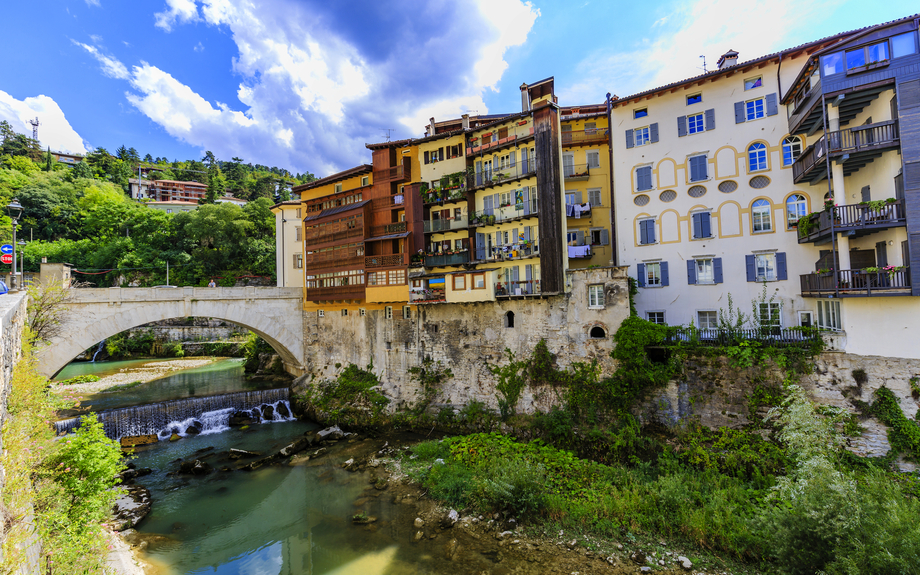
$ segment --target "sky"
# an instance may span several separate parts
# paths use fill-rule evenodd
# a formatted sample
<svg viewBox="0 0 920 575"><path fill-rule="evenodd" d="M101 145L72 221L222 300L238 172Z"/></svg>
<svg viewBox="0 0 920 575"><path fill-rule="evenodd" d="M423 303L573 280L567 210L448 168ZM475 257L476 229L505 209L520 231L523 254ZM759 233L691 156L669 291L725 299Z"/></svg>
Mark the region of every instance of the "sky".
<svg viewBox="0 0 920 575"><path fill-rule="evenodd" d="M830 35L915 14L920 10L908 0L773 0L765 3L742 0L693 0L646 2L479 0L454 1L380 0L3 0L0 17L6 24L0 39L0 117L22 133L32 134L28 119L38 117L40 144L58 151L82 153L98 148L135 147L140 154L173 159L200 159L208 149L223 161L234 158L321 177L371 160L365 144L421 136L429 119L457 118L462 114L513 113L521 110L519 86L553 76L560 105L602 103L607 92L624 96L702 73L703 58L709 71L729 48L738 51L742 61Z"/></svg>

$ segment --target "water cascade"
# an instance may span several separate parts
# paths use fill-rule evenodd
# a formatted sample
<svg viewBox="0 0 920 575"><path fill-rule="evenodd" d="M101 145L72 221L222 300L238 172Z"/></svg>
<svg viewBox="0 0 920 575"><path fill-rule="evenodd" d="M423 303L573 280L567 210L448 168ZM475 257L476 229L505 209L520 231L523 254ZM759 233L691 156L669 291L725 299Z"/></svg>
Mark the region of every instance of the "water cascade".
<svg viewBox="0 0 920 575"><path fill-rule="evenodd" d="M99 342L97 349L92 358L91 363L95 363L96 358L98 355L102 350L106 341L104 338L103 340Z"/></svg>
<svg viewBox="0 0 920 575"><path fill-rule="evenodd" d="M217 433L229 429L230 416L242 410L255 421L267 422L290 421L294 419L290 408L288 387L264 390L232 393L205 397L189 398L103 411L97 414L104 427L107 436L116 440L126 436L157 434L162 439L168 439L173 432L180 435ZM79 426L79 417L55 422L56 431L59 435L70 432Z"/></svg>

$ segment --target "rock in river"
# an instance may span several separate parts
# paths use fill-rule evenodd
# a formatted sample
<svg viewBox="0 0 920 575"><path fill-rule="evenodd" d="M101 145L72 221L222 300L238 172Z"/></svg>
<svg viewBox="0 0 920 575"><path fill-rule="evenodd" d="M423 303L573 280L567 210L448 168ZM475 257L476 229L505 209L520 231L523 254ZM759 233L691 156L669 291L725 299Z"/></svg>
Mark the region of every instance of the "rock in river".
<svg viewBox="0 0 920 575"><path fill-rule="evenodd" d="M127 486L125 494L120 497L115 503L113 509L113 517L115 525L115 530L119 531L133 527L150 512L151 503L150 492L146 488L139 486Z"/></svg>

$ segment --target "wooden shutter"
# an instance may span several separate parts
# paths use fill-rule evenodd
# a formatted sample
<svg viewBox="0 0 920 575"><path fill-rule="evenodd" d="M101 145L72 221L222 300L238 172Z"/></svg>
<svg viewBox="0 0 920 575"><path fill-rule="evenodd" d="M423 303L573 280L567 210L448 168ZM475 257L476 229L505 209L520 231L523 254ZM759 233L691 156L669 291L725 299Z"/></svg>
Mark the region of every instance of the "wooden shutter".
<svg viewBox="0 0 920 575"><path fill-rule="evenodd" d="M601 229L600 232L600 245L608 245L609 243L609 231L606 229Z"/></svg>
<svg viewBox="0 0 920 575"><path fill-rule="evenodd" d="M677 118L678 130L678 136L681 137L688 135L687 120L687 116L681 116Z"/></svg>
<svg viewBox="0 0 920 575"><path fill-rule="evenodd" d="M577 190L574 194L575 204L580 204L584 203L583 200L583 192Z"/></svg>
<svg viewBox="0 0 920 575"><path fill-rule="evenodd" d="M588 190L588 201L592 207L601 205L601 190Z"/></svg>
<svg viewBox="0 0 920 575"><path fill-rule="evenodd" d="M691 259L687 261L688 284L693 285L697 283L696 276L696 267L695 260Z"/></svg>
<svg viewBox="0 0 920 575"><path fill-rule="evenodd" d="M861 188L861 201L866 202L870 201L871 197L870 188L868 185Z"/></svg>
<svg viewBox="0 0 920 575"><path fill-rule="evenodd" d="M525 186L522 188L523 204L523 215L529 215L530 211L530 197L529 186ZM526 161L526 154L523 159Z"/></svg>
<svg viewBox="0 0 920 575"><path fill-rule="evenodd" d="M648 224L649 220L641 220L639 223L639 241L640 245L646 245L651 243L648 236Z"/></svg>
<svg viewBox="0 0 920 575"><path fill-rule="evenodd" d="M899 84L897 89L900 108L903 109L912 108L920 105L920 80L911 80L913 81L902 82Z"/></svg>
<svg viewBox="0 0 920 575"><path fill-rule="evenodd" d="M634 142L633 131L631 128L630 130L626 130L625 134L626 140L626 145L627 149L635 147L634 146Z"/></svg>
<svg viewBox="0 0 920 575"><path fill-rule="evenodd" d="M704 111L705 129L707 131L715 129L715 124L714 109L709 109Z"/></svg>
<svg viewBox="0 0 920 575"><path fill-rule="evenodd" d="M522 169L521 174L525 174L529 172L529 157L527 148L522 148L521 159Z"/></svg>
<svg viewBox="0 0 920 575"><path fill-rule="evenodd" d="M775 93L771 93L766 95L765 100L766 108L766 112L767 116L778 115L777 94Z"/></svg>
<svg viewBox="0 0 920 575"><path fill-rule="evenodd" d="M425 151L424 154L424 164L429 164L430 162L430 153L429 151Z"/></svg>
<svg viewBox="0 0 920 575"><path fill-rule="evenodd" d="M736 102L734 105L735 116L735 120L736 124L746 122L745 108L745 104L742 100L742 102Z"/></svg>
<svg viewBox="0 0 920 575"><path fill-rule="evenodd" d="M651 167L647 166L643 167L637 168L637 190L648 190L652 188L651 175Z"/></svg>
<svg viewBox="0 0 920 575"><path fill-rule="evenodd" d="M692 238L696 239L702 237L701 218L702 214L698 213L694 213L691 217L692 223Z"/></svg>
<svg viewBox="0 0 920 575"><path fill-rule="evenodd" d="M714 283L723 283L723 275L722 258L713 258L713 267Z"/></svg>
<svg viewBox="0 0 920 575"><path fill-rule="evenodd" d="M756 282L756 265L755 256L752 254L745 256L746 270L746 278L748 282Z"/></svg>
<svg viewBox="0 0 920 575"><path fill-rule="evenodd" d="M637 283L638 287L645 287L645 271L646 265L641 263L637 265Z"/></svg>
<svg viewBox="0 0 920 575"><path fill-rule="evenodd" d="M530 226L525 226L523 229L523 238L526 242L531 240Z"/></svg>
<svg viewBox="0 0 920 575"><path fill-rule="evenodd" d="M776 273L778 280L788 280L787 269L787 258L785 252L779 252L775 254Z"/></svg>
<svg viewBox="0 0 920 575"><path fill-rule="evenodd" d="M512 281L515 282L519 282L520 278L519 277L519 266L513 266L511 269L512 277Z"/></svg>
<svg viewBox="0 0 920 575"><path fill-rule="evenodd" d="M519 242L518 229L514 227L511 231L511 235L509 238L512 245L520 243Z"/></svg>
<svg viewBox="0 0 920 575"><path fill-rule="evenodd" d="M660 262L661 286L669 286L669 276L668 263L665 261Z"/></svg>
<svg viewBox="0 0 920 575"><path fill-rule="evenodd" d="M659 132L658 123L652 123L649 128L650 128L650 142L655 143L659 141Z"/></svg>

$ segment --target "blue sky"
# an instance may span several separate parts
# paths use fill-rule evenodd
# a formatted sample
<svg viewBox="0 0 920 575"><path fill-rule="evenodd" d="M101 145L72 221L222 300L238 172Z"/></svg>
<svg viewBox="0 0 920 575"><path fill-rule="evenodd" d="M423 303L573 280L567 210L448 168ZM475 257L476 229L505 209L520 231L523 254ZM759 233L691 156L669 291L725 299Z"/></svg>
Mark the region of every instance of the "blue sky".
<svg viewBox="0 0 920 575"><path fill-rule="evenodd" d="M622 96L701 73L702 54L711 70L720 54L734 48L744 60L843 31L907 16L920 10L907 0L774 0L766 3L737 0L690 0L663 2L468 0L464 2L259 0L6 0L0 8L0 19L7 23L1 36L0 117L26 133L26 118L40 116L42 146L78 152L100 147L134 146L140 153L177 159L199 158L210 149L222 160L233 157L322 176L370 160L365 143L408 137L420 136L429 117L442 119L468 113L514 112L520 109L519 85L553 75L561 105L602 102L607 91Z"/></svg>

